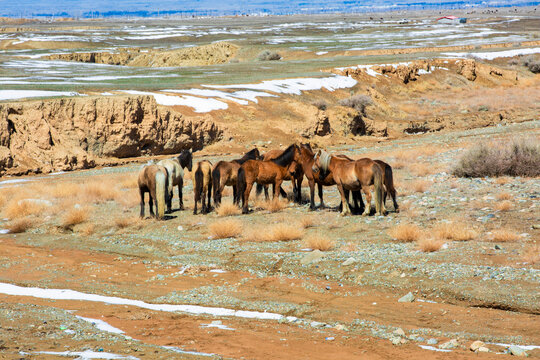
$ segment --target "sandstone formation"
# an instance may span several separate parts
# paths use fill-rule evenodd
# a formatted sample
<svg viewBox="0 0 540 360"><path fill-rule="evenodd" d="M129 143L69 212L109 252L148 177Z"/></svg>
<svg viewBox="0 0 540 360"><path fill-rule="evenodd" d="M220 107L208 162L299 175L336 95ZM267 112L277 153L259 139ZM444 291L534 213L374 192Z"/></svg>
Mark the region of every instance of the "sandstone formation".
<svg viewBox="0 0 540 360"><path fill-rule="evenodd" d="M17 174L58 171L85 168L94 166L99 158L114 157L118 158L133 157L148 154L171 154L190 148L197 150L221 138L223 131L212 121L203 117L188 118L167 108L158 106L152 96L116 96L109 97L69 98L0 104L0 175L8 173Z"/></svg>
<svg viewBox="0 0 540 360"><path fill-rule="evenodd" d="M327 135L331 133L331 127L330 122L328 116L325 111L319 110L316 116L315 121L311 124L302 132L302 136L308 138L315 136L323 136Z"/></svg>

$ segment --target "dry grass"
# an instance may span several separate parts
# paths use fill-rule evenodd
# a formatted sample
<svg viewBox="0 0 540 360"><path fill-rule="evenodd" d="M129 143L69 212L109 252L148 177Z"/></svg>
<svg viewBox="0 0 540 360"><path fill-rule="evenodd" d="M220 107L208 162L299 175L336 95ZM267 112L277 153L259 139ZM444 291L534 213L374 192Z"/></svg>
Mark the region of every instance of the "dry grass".
<svg viewBox="0 0 540 360"><path fill-rule="evenodd" d="M280 198L276 198L271 200L265 201L256 201L255 206L255 207L264 209L272 213L278 212L283 210L284 209L288 206L288 201L284 199Z"/></svg>
<svg viewBox="0 0 540 360"><path fill-rule="evenodd" d="M534 244L527 248L527 249L524 253L522 257L522 258L526 263L533 264L540 263L540 245L538 244Z"/></svg>
<svg viewBox="0 0 540 360"><path fill-rule="evenodd" d="M505 229L501 229L493 231L492 237L492 241L497 242L512 242L517 241L521 238L518 234L513 231Z"/></svg>
<svg viewBox="0 0 540 360"><path fill-rule="evenodd" d="M394 239L401 242L411 242L419 240L422 234L422 232L418 226L414 224L401 224L389 230L389 235Z"/></svg>
<svg viewBox="0 0 540 360"><path fill-rule="evenodd" d="M241 234L243 227L241 222L237 220L227 219L229 220L223 220L217 221L209 225L209 229L211 236L215 239L231 238L239 236Z"/></svg>
<svg viewBox="0 0 540 360"><path fill-rule="evenodd" d="M431 181L423 180L416 180L410 184L413 191L417 193L424 193L432 184L432 182Z"/></svg>
<svg viewBox="0 0 540 360"><path fill-rule="evenodd" d="M434 232L438 238L449 240L458 241L467 241L472 240L478 236L477 232L469 228L466 224L454 222L450 223L439 223L433 228Z"/></svg>
<svg viewBox="0 0 540 360"><path fill-rule="evenodd" d="M431 238L422 238L417 241L417 246L420 251L425 252L433 252L437 251L444 245L444 241L439 239Z"/></svg>
<svg viewBox="0 0 540 360"><path fill-rule="evenodd" d="M8 229L10 233L22 233L31 228L33 224L33 222L28 218L22 218L14 220L8 224L7 229Z"/></svg>
<svg viewBox="0 0 540 360"><path fill-rule="evenodd" d="M327 237L325 237L319 234L315 234L317 235L311 235L307 237L304 241L304 244L309 248L314 250L327 251L335 247L335 242Z"/></svg>
<svg viewBox="0 0 540 360"><path fill-rule="evenodd" d="M81 224L88 220L90 214L90 210L85 207L78 207L80 208L75 208L67 212L62 219L62 227L66 228L70 228L76 225Z"/></svg>
<svg viewBox="0 0 540 360"><path fill-rule="evenodd" d="M136 174L131 175L125 176L123 180L119 181L119 185L121 189L134 189L138 188L138 179Z"/></svg>
<svg viewBox="0 0 540 360"><path fill-rule="evenodd" d="M81 184L76 183L72 182L58 182L52 186L48 187L47 191L52 197L57 199L68 198L74 198L80 193L81 189Z"/></svg>
<svg viewBox="0 0 540 360"><path fill-rule="evenodd" d="M86 236L89 236L95 233L96 229L96 228L95 224L91 223L87 223L79 228L78 232Z"/></svg>
<svg viewBox="0 0 540 360"><path fill-rule="evenodd" d="M503 192L498 194L497 193L496 199L500 201L505 200L509 200L513 198L511 194L507 192Z"/></svg>
<svg viewBox="0 0 540 360"><path fill-rule="evenodd" d="M425 176L431 174L436 173L436 170L434 166L429 164L423 163L417 163L410 165L409 168L412 173L417 176Z"/></svg>
<svg viewBox="0 0 540 360"><path fill-rule="evenodd" d="M504 176L505 177L500 177L496 178L495 183L499 185L504 185L510 182L512 180L508 177Z"/></svg>
<svg viewBox="0 0 540 360"><path fill-rule="evenodd" d="M129 217L123 217L117 218L114 220L114 224L117 228L122 229L137 226L137 228L142 228L144 224L139 217L133 216Z"/></svg>
<svg viewBox="0 0 540 360"><path fill-rule="evenodd" d="M342 250L348 252L354 252L358 251L358 246L355 244L351 242L349 242L344 246L343 245Z"/></svg>
<svg viewBox="0 0 540 360"><path fill-rule="evenodd" d="M31 215L37 215L43 212L44 209L48 207L42 200L36 199L24 199L20 200L16 199L12 199L6 206L4 211L4 215L11 220L24 217Z"/></svg>
<svg viewBox="0 0 540 360"><path fill-rule="evenodd" d="M279 224L267 227L264 229L253 229L244 235L244 239L248 241L267 241L271 242L284 241L296 240L301 239L304 234L303 230L296 226L281 223Z"/></svg>
<svg viewBox="0 0 540 360"><path fill-rule="evenodd" d="M241 214L241 210L238 206L231 202L222 202L215 210L217 215L221 217L236 215L237 215Z"/></svg>
<svg viewBox="0 0 540 360"><path fill-rule="evenodd" d="M511 210L513 208L513 204L509 201L505 200L496 204L494 207L495 210L502 211L502 212Z"/></svg>
<svg viewBox="0 0 540 360"><path fill-rule="evenodd" d="M116 187L116 182L109 180L104 179L102 180L94 180L94 181L85 183L82 187L82 192L81 196L85 202L90 203L102 203L108 201L114 200L118 197L120 193Z"/></svg>
<svg viewBox="0 0 540 360"><path fill-rule="evenodd" d="M309 228L316 226L316 223L317 219L313 216L305 216L301 218L300 219L300 224L304 229Z"/></svg>

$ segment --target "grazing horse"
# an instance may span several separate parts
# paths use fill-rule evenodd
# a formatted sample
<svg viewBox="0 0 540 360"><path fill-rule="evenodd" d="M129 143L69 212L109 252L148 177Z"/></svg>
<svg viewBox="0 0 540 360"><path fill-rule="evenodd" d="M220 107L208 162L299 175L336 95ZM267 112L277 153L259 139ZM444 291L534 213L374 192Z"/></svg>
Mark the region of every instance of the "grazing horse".
<svg viewBox="0 0 540 360"><path fill-rule="evenodd" d="M192 169L192 154L190 150L184 150L178 157L170 159L165 159L158 162L157 164L165 167L168 172L168 190L167 211L168 213L172 212L172 202L174 186L178 186L179 202L179 209L184 210L183 201L183 195L182 191L184 174L183 169L187 168L191 173Z"/></svg>
<svg viewBox="0 0 540 360"><path fill-rule="evenodd" d="M254 148L242 156L242 158L229 161L220 161L213 167L212 174L214 197L214 203L217 208L221 202L223 189L227 186L233 186L233 202L238 205L239 199L237 192L237 177L238 171L241 165L248 160L257 160L261 157L258 149Z"/></svg>
<svg viewBox="0 0 540 360"><path fill-rule="evenodd" d="M237 185L237 190L242 199L242 211L244 214L248 213L248 202L253 183L257 182L257 184L264 185L273 184L274 198L278 197L283 179L287 176L289 167L293 161L299 162L299 148L296 144L292 144L278 157L272 160L249 160L242 164L238 172Z"/></svg>
<svg viewBox="0 0 540 360"><path fill-rule="evenodd" d="M210 201L211 203L212 179L212 165L208 160L204 160L197 163L194 170L194 209L193 214L197 215L197 206L199 201L202 201L201 208L201 212L206 215L211 209ZM207 205L205 202L206 194L208 197Z"/></svg>
<svg viewBox="0 0 540 360"><path fill-rule="evenodd" d="M314 158L315 154L309 144L300 144L300 163L309 185L310 189L310 209L315 210L315 183L318 187L318 193L320 201L320 207L324 208L325 206L323 198L323 186L331 186L336 184L330 171L324 177L318 172L314 172L312 168L315 160ZM353 191L352 193L355 204L355 207L358 207L357 202L362 201L360 191ZM346 158L352 160L344 155L336 155L340 157ZM346 197L348 202L348 190L346 190ZM343 207L341 203L340 208Z"/></svg>
<svg viewBox="0 0 540 360"><path fill-rule="evenodd" d="M341 214L348 215L351 213L350 208L345 196L345 190L357 190L366 189L373 184L375 188L375 201L376 213L380 215L385 215L385 211L383 201L383 172L381 168L377 163L370 159L351 160L341 157L333 156L323 150L319 150L315 156L315 160L312 168L313 172L320 172L323 177L330 171L340 193L343 206ZM371 203L371 195L370 191L365 191L366 199L366 204L363 216L369 215Z"/></svg>
<svg viewBox="0 0 540 360"><path fill-rule="evenodd" d="M160 165L150 164L142 167L138 177L138 183L140 198L140 217L144 219L144 195L147 191L149 194L149 202L150 214L161 220L164 215L165 203L167 199L168 175L166 168ZM157 215L154 214L153 206L155 203Z"/></svg>
<svg viewBox="0 0 540 360"><path fill-rule="evenodd" d="M282 180L291 180L293 187L294 201L297 203L301 203L302 199L301 190L301 185L303 180L304 174L303 170L302 165L297 162L291 163L285 176ZM285 151L277 149L266 152L263 156L263 160L271 160L275 159L281 155ZM268 200L268 185L264 185L265 196ZM282 196L286 197L286 194L284 190L280 188L280 192ZM261 186L259 184L257 187L257 194L259 194L261 190Z"/></svg>

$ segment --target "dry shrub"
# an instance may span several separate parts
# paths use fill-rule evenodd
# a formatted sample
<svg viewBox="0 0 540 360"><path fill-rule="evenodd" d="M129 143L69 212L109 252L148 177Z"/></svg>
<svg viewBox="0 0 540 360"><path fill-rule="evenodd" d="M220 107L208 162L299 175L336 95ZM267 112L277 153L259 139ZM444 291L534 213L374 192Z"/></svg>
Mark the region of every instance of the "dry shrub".
<svg viewBox="0 0 540 360"><path fill-rule="evenodd" d="M425 163L417 163L413 164L409 167L412 173L418 176L425 176L434 173L435 169L433 166Z"/></svg>
<svg viewBox="0 0 540 360"><path fill-rule="evenodd" d="M70 228L76 225L83 223L88 220L90 211L87 207L79 207L71 210L65 214L62 220L62 226L65 228Z"/></svg>
<svg viewBox="0 0 540 360"><path fill-rule="evenodd" d="M319 110L321 110L323 111L327 109L327 102L325 100L321 99L317 100L316 100L311 104L314 106Z"/></svg>
<svg viewBox="0 0 540 360"><path fill-rule="evenodd" d="M214 239L218 239L229 238L237 237L242 231L242 223L237 220L228 219L230 220L223 220L217 221L209 225L209 229L210 233Z"/></svg>
<svg viewBox="0 0 540 360"><path fill-rule="evenodd" d="M7 227L10 233L22 233L31 228L33 224L31 220L28 218L23 218L19 219L16 219L9 223Z"/></svg>
<svg viewBox="0 0 540 360"><path fill-rule="evenodd" d="M417 180L411 183L411 186L414 191L414 192L421 193L425 192L432 184L432 182L431 181L423 180Z"/></svg>
<svg viewBox="0 0 540 360"><path fill-rule="evenodd" d="M509 200L513 198L511 194L507 192L502 192L504 193L500 193L496 195L497 200Z"/></svg>
<svg viewBox="0 0 540 360"><path fill-rule="evenodd" d="M264 229L253 229L246 234L245 233L244 239L248 241L282 241L297 240L302 238L303 234L303 230L298 227L300 226L295 226L281 223L279 224L267 227Z"/></svg>
<svg viewBox="0 0 540 360"><path fill-rule="evenodd" d="M494 209L500 211L507 211L513 208L513 204L509 201L505 200L505 201L500 202L495 205Z"/></svg>
<svg viewBox="0 0 540 360"><path fill-rule="evenodd" d="M241 214L241 210L240 209L236 204L229 202L222 202L215 210L218 216L222 217L227 216L237 215Z"/></svg>
<svg viewBox="0 0 540 360"><path fill-rule="evenodd" d="M422 236L422 232L418 226L414 224L401 224L389 230L389 235L396 240L402 242L409 242L416 241Z"/></svg>
<svg viewBox="0 0 540 360"><path fill-rule="evenodd" d="M139 217L133 216L131 217L123 217L117 218L114 220L114 224L117 228L122 229L129 227L131 227L137 225L139 228L142 227L143 223L140 219Z"/></svg>
<svg viewBox="0 0 540 360"><path fill-rule="evenodd" d="M535 59L535 57L531 55L531 56L526 57L523 61L523 65L527 67L531 72L536 74L539 73L540 73L540 61L539 59Z"/></svg>
<svg viewBox="0 0 540 360"><path fill-rule="evenodd" d="M300 219L300 224L304 229L308 228L313 227L316 225L316 218L313 216L305 216Z"/></svg>
<svg viewBox="0 0 540 360"><path fill-rule="evenodd" d="M340 100L339 103L342 106L350 107L355 109L361 112L361 113L365 113L365 108L370 105L373 104L371 97L367 95L358 94L353 96L349 98Z"/></svg>
<svg viewBox="0 0 540 360"><path fill-rule="evenodd" d="M73 198L81 193L82 188L81 184L76 183L72 182L58 182L53 186L48 189L49 194L50 194L55 198L59 199L66 198Z"/></svg>
<svg viewBox="0 0 540 360"><path fill-rule="evenodd" d="M512 242L517 241L521 238L518 234L513 231L505 229L498 229L500 230L495 230L492 235L494 243L495 242Z"/></svg>
<svg viewBox="0 0 540 360"><path fill-rule="evenodd" d="M309 248L315 250L326 251L331 249L334 248L335 244L333 240L323 236L320 234L309 235L304 241L304 244Z"/></svg>
<svg viewBox="0 0 540 360"><path fill-rule="evenodd" d="M91 182L85 183L82 187L83 195L85 202L94 203L100 203L116 199L120 194L119 190L116 187L116 182L110 180L108 181L104 179L102 180L96 180Z"/></svg>
<svg viewBox="0 0 540 360"><path fill-rule="evenodd" d="M25 217L31 215L37 215L42 212L44 209L48 207L44 201L39 199L21 199L23 200L12 199L6 206L4 213L5 216L10 219L15 219Z"/></svg>
<svg viewBox="0 0 540 360"><path fill-rule="evenodd" d="M258 61L272 61L279 60L281 59L281 55L278 53L274 51L267 50L263 50L263 51L259 53L257 57Z"/></svg>
<svg viewBox="0 0 540 360"><path fill-rule="evenodd" d="M510 182L512 180L508 177L499 177L494 181L499 185L504 185Z"/></svg>
<svg viewBox="0 0 540 360"><path fill-rule="evenodd" d="M89 236L95 233L96 229L96 228L95 224L91 223L89 223L84 225L79 228L78 232L86 236Z"/></svg>
<svg viewBox="0 0 540 360"><path fill-rule="evenodd" d="M473 230L468 228L466 224L458 223L441 223L437 225L433 229L438 238L449 240L458 241L467 241L472 240L478 236L477 232Z"/></svg>
<svg viewBox="0 0 540 360"><path fill-rule="evenodd" d="M118 182L121 189L134 189L138 188L138 179L136 175L132 175L134 176L125 176L123 180Z"/></svg>
<svg viewBox="0 0 540 360"><path fill-rule="evenodd" d="M522 257L525 262L531 264L535 264L540 262L540 245L538 244L533 244L524 252L523 257Z"/></svg>
<svg viewBox="0 0 540 360"><path fill-rule="evenodd" d="M284 199L280 198L275 198L273 199L268 201L264 201L264 202L260 204L262 208L272 213L278 212L284 209L288 206L288 201Z"/></svg>
<svg viewBox="0 0 540 360"><path fill-rule="evenodd" d="M417 243L418 249L423 252L432 252L437 251L444 245L444 241L439 239L431 238L422 238L417 241Z"/></svg>
<svg viewBox="0 0 540 360"><path fill-rule="evenodd" d="M540 142L533 140L526 140L523 139L510 142L502 142L489 144L485 143L475 146L464 154L460 159L458 164L453 170L453 174L460 177L484 177L489 176L493 177L505 175L512 176L524 176L533 177L540 176Z"/></svg>

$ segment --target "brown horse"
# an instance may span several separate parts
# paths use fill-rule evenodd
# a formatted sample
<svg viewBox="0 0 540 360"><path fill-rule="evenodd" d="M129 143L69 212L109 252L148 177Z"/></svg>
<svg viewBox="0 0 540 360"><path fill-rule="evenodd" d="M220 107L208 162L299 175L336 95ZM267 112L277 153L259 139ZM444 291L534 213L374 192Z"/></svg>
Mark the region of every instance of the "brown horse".
<svg viewBox="0 0 540 360"><path fill-rule="evenodd" d="M209 212L211 208L210 201L211 203L212 179L212 165L208 160L204 160L197 163L194 170L194 209L193 214L197 215L197 206L199 201L202 201L201 207L201 211L204 215ZM208 199L207 204L205 204L205 198L208 194Z"/></svg>
<svg viewBox="0 0 540 360"><path fill-rule="evenodd" d="M261 185L273 185L274 198L278 197L283 179L287 176L289 167L293 161L299 162L299 149L296 144L292 144L278 157L272 160L265 161L261 160L247 160L239 169L237 181L237 188L238 192L242 197L242 212L245 214L249 212L248 207L249 196L254 182Z"/></svg>
<svg viewBox="0 0 540 360"><path fill-rule="evenodd" d="M190 150L184 150L179 156L171 159L165 159L158 162L157 164L163 166L167 169L168 173L168 190L167 211L168 213L172 212L172 204L173 192L174 186L178 186L179 200L179 209L182 210L184 209L183 202L183 195L182 191L183 183L183 178L184 174L183 169L186 168L191 172L192 170L192 154Z"/></svg>
<svg viewBox="0 0 540 360"><path fill-rule="evenodd" d="M310 189L310 209L315 211L315 183L318 187L318 193L320 201L320 207L324 208L325 206L323 198L323 186L331 186L336 184L330 171L323 177L320 172L313 172L312 168L315 161L314 157L315 155L310 145L308 144L300 144L300 163L309 185ZM362 202L360 191L353 191L352 193L355 204L355 207L358 207L358 200ZM345 158L351 160L353 160L344 155L336 155L336 156ZM346 189L346 197L348 202L348 195L349 191ZM342 203L339 207L342 208Z"/></svg>
<svg viewBox="0 0 540 360"><path fill-rule="evenodd" d="M159 219L163 218L165 210L165 204L168 199L167 191L168 185L168 174L165 167L153 164L151 165L145 165L139 173L138 179L138 183L140 198L140 217L144 219L144 195L147 191L149 194L149 202L150 214ZM157 215L154 214L153 206L155 203Z"/></svg>
<svg viewBox="0 0 540 360"><path fill-rule="evenodd" d="M304 174L303 170L302 165L297 162L293 162L289 165L287 173L283 180L288 180L292 181L293 187L294 201L297 203L301 203L302 199L301 190L301 185L303 180ZM280 156L283 152L283 150L275 149L269 151L263 155L263 160L271 160L275 159ZM268 185L264 185L265 196L268 200ZM279 189L281 194L286 197L286 193L283 189ZM257 193L260 193L260 188L258 185L257 189Z"/></svg>
<svg viewBox="0 0 540 360"><path fill-rule="evenodd" d="M383 172L380 166L372 160L367 158L354 161L345 158L333 156L323 150L319 150L315 156L315 160L312 168L313 172L320 172L323 177L330 171L340 193L343 206L341 214L348 215L351 213L350 208L345 196L345 190L355 190L368 189L369 186L374 185L375 189L375 201L376 213L380 215L385 215L385 211L383 201ZM365 210L362 215L369 215L371 207L371 194L369 190L365 191L366 199L366 203Z"/></svg>
<svg viewBox="0 0 540 360"><path fill-rule="evenodd" d="M237 192L237 177L238 171L241 165L248 160L256 160L260 158L259 149L255 148L245 154L242 158L229 161L219 161L214 167L212 171L212 176L214 195L214 203L217 208L221 202L223 189L227 186L233 186L233 202L238 205L239 199Z"/></svg>

